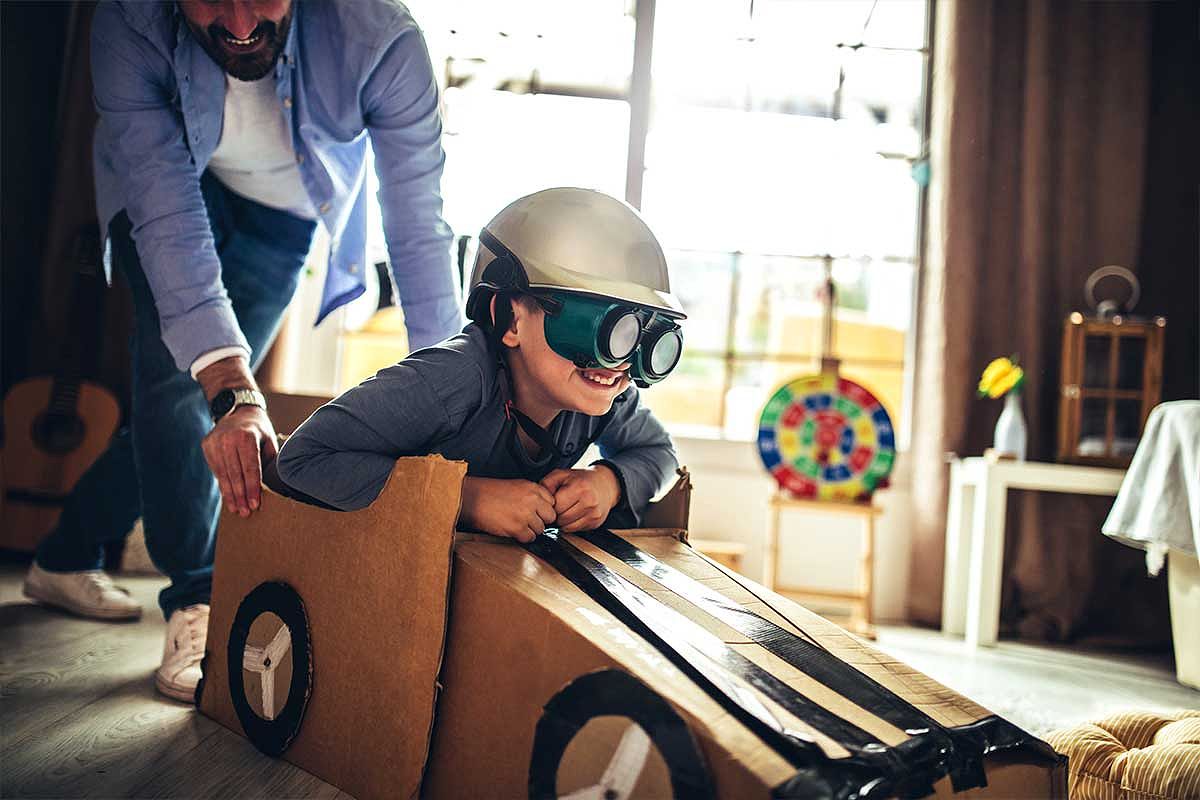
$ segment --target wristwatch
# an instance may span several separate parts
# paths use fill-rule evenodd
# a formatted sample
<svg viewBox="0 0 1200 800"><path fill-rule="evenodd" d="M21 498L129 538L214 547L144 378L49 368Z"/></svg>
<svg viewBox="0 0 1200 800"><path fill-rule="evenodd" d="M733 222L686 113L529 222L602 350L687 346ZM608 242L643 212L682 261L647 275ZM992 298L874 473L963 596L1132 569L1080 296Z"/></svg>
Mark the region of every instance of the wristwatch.
<svg viewBox="0 0 1200 800"><path fill-rule="evenodd" d="M219 421L240 406L251 405L266 410L266 401L264 395L255 389L247 388L237 388L235 389L224 389L218 392L212 399L210 403L210 413L214 423Z"/></svg>

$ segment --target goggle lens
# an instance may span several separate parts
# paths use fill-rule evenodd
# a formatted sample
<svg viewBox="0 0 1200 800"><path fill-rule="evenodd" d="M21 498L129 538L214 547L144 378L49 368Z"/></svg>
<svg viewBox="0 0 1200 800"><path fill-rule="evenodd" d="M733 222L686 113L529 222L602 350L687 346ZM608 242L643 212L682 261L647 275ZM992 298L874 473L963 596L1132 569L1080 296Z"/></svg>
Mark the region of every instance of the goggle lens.
<svg viewBox="0 0 1200 800"><path fill-rule="evenodd" d="M629 312L621 313L608 328L606 347L610 358L620 361L624 361L633 353L637 346L641 331L641 324L636 314Z"/></svg>
<svg viewBox="0 0 1200 800"><path fill-rule="evenodd" d="M672 330L659 337L653 345L649 359L650 371L656 376L664 376L672 370L678 362L682 351L682 338L677 330Z"/></svg>

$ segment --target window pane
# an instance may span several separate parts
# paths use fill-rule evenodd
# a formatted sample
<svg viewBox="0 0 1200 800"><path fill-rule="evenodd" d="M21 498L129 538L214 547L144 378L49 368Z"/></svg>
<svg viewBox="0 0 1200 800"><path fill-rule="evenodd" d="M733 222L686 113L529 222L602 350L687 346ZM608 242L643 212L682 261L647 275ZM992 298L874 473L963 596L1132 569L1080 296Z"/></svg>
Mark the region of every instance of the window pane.
<svg viewBox="0 0 1200 800"><path fill-rule="evenodd" d="M1141 337L1129 336L1124 336L1117 339L1119 344L1117 389L1126 390L1136 390L1142 387L1146 345L1147 340Z"/></svg>
<svg viewBox="0 0 1200 800"><path fill-rule="evenodd" d="M823 269L820 261L793 257L744 255L739 258L737 319L735 325L735 350L743 355L796 356L814 358L820 354L820 323L822 307L817 293L823 282Z"/></svg>
<svg viewBox="0 0 1200 800"><path fill-rule="evenodd" d="M688 435L712 436L719 432L721 424L721 407L720 398L725 382L726 362L721 358L689 355L686 349L679 364L666 380L641 391L641 400L654 411L657 417L677 433Z"/></svg>
<svg viewBox="0 0 1200 800"><path fill-rule="evenodd" d="M818 292L823 284L823 263L810 259L745 255L739 259L737 320L735 326L735 348L741 356L817 358L822 354L823 305ZM834 330L834 355L842 358L903 363L905 336L910 323L913 266L905 263L835 260L832 274L838 291Z"/></svg>
<svg viewBox="0 0 1200 800"><path fill-rule="evenodd" d="M917 190L906 161L885 158L874 152L870 126L820 118L659 104L648 136L642 212L661 240L669 247L805 256L824 255L911 256L914 244Z"/></svg>
<svg viewBox="0 0 1200 800"><path fill-rule="evenodd" d="M619 198L623 197L630 107L623 101L544 95L521 95L500 91L449 90L445 94L445 134L443 142L447 157L443 180L444 214L455 233L474 236L487 221L511 201L523 195L553 186L576 186L594 189Z"/></svg>
<svg viewBox="0 0 1200 800"><path fill-rule="evenodd" d="M919 52L863 49L855 52L844 50L842 66L845 78L842 90L841 116L849 120L861 120L889 125L896 136L902 131L911 131L906 145L901 145L894 152L903 152L907 155L916 155L917 133L922 108L921 93L924 56Z"/></svg>
<svg viewBox="0 0 1200 800"><path fill-rule="evenodd" d="M673 293L681 302L688 317L682 324L686 352L724 353L727 346L731 283L734 255L729 253L715 253L699 251L667 251Z"/></svg>
<svg viewBox="0 0 1200 800"><path fill-rule="evenodd" d="M568 4L553 0L509 0L501 4L484 0L411 0L406 4L424 31L435 70L441 70L447 87L464 86L480 89L504 89L521 92L541 91L597 94L601 96L622 96L627 90L632 63L635 21L627 11L627 0L573 0Z"/></svg>

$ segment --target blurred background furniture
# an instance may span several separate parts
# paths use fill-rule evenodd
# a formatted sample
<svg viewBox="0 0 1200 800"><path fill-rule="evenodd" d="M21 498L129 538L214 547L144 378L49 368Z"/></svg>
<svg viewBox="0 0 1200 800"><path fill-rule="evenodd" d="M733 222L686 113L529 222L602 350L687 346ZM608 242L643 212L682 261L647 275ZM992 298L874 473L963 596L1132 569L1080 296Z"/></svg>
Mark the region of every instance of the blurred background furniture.
<svg viewBox="0 0 1200 800"><path fill-rule="evenodd" d="M1117 469L970 457L951 461L949 501L947 514L942 613L943 633L964 635L969 648L996 644L1000 615L1001 583L1004 549L1007 492L1009 488L1092 495L1116 495L1125 472Z"/></svg>
<svg viewBox="0 0 1200 800"><path fill-rule="evenodd" d="M1156 576L1167 560L1171 621L1178 681L1200 689L1200 562L1196 559L1200 548L1200 399L1162 403L1151 412L1143 435L1116 500L1102 529L1103 533L1122 543L1145 550L1148 572Z"/></svg>
<svg viewBox="0 0 1200 800"><path fill-rule="evenodd" d="M1086 283L1085 295L1096 314L1089 316L1074 310L1064 322L1062 357L1062 389L1060 399L1058 461L1107 466L1128 466L1148 416L1161 397L1165 317L1139 318L1129 316L1140 296L1140 285L1135 275L1124 267L1109 265L1092 272ZM1127 282L1129 294L1123 307L1112 299L1096 300L1096 286L1116 278Z"/></svg>
<svg viewBox="0 0 1200 800"><path fill-rule="evenodd" d="M763 576L765 585L772 590L801 602L808 602L818 606L829 602L848 605L851 615L848 621L836 620L852 632L870 639L875 639L873 610L874 588L875 519L881 512L880 508L870 503L804 499L793 497L784 491L780 490L773 493L770 500L771 513L764 556ZM861 552L858 589L853 591L840 591L808 586L781 586L777 584L779 569L779 540L782 513L786 510L804 510L814 514L848 515L859 519L862 526Z"/></svg>

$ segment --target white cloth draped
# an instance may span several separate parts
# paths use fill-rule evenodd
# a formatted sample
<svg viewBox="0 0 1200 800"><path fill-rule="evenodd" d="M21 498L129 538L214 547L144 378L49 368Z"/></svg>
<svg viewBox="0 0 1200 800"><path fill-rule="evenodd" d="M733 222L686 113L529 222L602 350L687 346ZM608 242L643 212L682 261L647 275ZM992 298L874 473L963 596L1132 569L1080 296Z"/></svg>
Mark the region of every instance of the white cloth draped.
<svg viewBox="0 0 1200 800"><path fill-rule="evenodd" d="M1152 575L1158 574L1168 549L1196 555L1200 552L1200 399L1163 403L1151 411L1144 432L1115 502L1102 528L1103 533L1121 542L1147 551L1147 568Z"/></svg>

